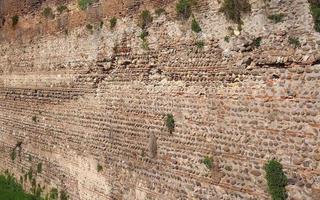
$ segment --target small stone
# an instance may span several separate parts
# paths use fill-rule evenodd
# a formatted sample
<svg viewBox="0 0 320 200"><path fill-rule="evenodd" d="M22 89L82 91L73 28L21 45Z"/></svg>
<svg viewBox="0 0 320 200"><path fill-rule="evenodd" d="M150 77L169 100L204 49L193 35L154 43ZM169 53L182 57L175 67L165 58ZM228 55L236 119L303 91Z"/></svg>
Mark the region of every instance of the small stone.
<svg viewBox="0 0 320 200"><path fill-rule="evenodd" d="M261 172L257 170L253 170L252 172L251 170L251 174L253 174L255 176L261 176Z"/></svg>

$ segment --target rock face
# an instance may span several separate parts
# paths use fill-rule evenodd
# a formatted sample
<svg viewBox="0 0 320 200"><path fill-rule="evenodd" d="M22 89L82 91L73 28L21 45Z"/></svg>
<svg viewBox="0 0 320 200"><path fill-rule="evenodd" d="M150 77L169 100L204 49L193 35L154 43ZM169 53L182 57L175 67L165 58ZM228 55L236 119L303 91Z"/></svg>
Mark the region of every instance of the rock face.
<svg viewBox="0 0 320 200"><path fill-rule="evenodd" d="M287 190L290 199L319 199L320 193L320 115L320 55L319 51L320 35L314 31L312 18L307 0L251 0L252 11L244 15L242 29L238 30L237 25L227 20L219 10L221 3L217 0L199 0L193 12L203 31L196 34L191 31L191 19L183 21L176 16L174 0L139 0L103 0L96 2L84 11L79 10L76 1L28 1L0 0L0 170L10 169L19 178L42 162L42 172L34 176L38 184L46 186L44 194L54 187L67 192L71 200L144 199L269 199L263 166L267 160L274 158L280 160L290 181ZM154 20L147 30L149 34L144 41L138 37L142 31L138 26L138 16L143 9L150 9ZM175 131L171 134L166 130L165 118L170 112L174 115ZM44 7L52 7L55 19L47 19L41 14ZM207 170L202 161L205 156L212 156L214 170ZM267 16L281 13L285 15L281 23L273 23ZM108 26L112 16L117 16L117 25L112 29ZM19 15L19 23L13 27L11 19L12 15ZM56 8L63 3L69 8L60 14ZM162 6L167 12L157 16L154 10ZM289 37L300 41L301 46L295 48ZM27 179L23 181L26 188L31 186ZM97 165L102 165L102 170L98 172ZM87 24L93 25L89 31ZM201 41L204 48L199 47Z"/></svg>

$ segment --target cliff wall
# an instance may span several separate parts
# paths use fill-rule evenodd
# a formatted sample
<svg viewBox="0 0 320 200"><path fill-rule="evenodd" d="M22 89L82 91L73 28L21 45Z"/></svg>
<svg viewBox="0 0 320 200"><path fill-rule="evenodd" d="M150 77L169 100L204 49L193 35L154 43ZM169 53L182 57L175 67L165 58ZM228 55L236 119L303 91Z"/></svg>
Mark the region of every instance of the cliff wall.
<svg viewBox="0 0 320 200"><path fill-rule="evenodd" d="M75 1L28 1L0 0L0 101L0 170L10 169L17 177L22 176L24 187L32 187L24 175L31 171L35 172L40 162L43 168L33 176L38 185L45 186L44 194L55 188L66 191L72 200L142 199L270 199L263 167L268 160L275 158L281 162L289 179L287 188L289 199L320 199L320 115L320 70L319 33L315 32L313 20L307 0L250 0L252 11L243 15L241 28L219 12L222 1L214 0L200 0L193 8L193 14L203 30L196 34L190 29L192 18L183 21L177 17L175 9L176 1L102 0L81 11ZM140 38L141 28L137 25L139 14L146 9L150 10L154 18L145 41ZM166 128L165 119L168 113L174 114L175 128L171 135ZM282 22L274 23L267 16L280 13L284 16ZM43 17L42 12L47 7L52 8L55 18ZM207 156L212 158L213 169L208 169L202 161ZM109 28L109 21L114 16L118 19L115 28ZM19 22L13 28L11 18L14 14L19 16ZM69 8L60 14L56 9L63 3ZM161 7L167 11L159 16L154 11ZM293 37L299 44L292 42Z"/></svg>

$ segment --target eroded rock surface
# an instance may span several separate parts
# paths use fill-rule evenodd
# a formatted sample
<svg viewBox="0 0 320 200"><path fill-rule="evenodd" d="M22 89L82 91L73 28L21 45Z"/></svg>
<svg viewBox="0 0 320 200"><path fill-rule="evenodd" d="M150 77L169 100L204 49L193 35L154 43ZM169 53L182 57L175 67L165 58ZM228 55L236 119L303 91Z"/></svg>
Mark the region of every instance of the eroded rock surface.
<svg viewBox="0 0 320 200"><path fill-rule="evenodd" d="M267 160L274 158L280 160L289 179L287 189L290 199L319 199L320 193L320 116L320 76L319 53L320 35L315 31L307 0L266 1L260 0L251 0L252 12L243 16L242 30L238 30L237 25L227 20L219 10L221 3L216 0L199 0L193 11L203 31L195 35L191 29L191 19L184 21L177 18L175 10L175 1L148 0L98 1L84 11L80 11L75 1L0 1L0 169L9 169L19 177L41 162L44 170L36 175L37 183L46 186L47 193L52 186L67 191L71 200L141 199L269 199L263 166ZM148 30L148 49L142 48L143 42L139 37L141 30L137 25L139 13L145 9L150 10L154 19ZM173 113L175 122L174 132L170 134L166 129L165 118L168 113ZM267 16L282 12L285 17L281 23L272 23ZM47 19L41 13L46 6L53 7L55 19ZM201 160L208 155L213 157L213 169L207 169ZM300 39L301 47L296 48L287 41L290 36ZM16 159L12 160L10 154L18 142L22 142ZM62 2L67 4L69 11L59 14L56 9ZM109 21L115 15L118 19L116 27L110 30ZM12 15L19 15L19 23L12 28L11 19ZM166 13L157 16L154 12L158 7L165 7ZM261 38L261 44L254 46L257 38ZM199 41L203 42L204 48L196 47ZM93 25L92 31L86 28L87 24ZM104 168L97 172L98 163ZM26 180L25 187L31 186Z"/></svg>

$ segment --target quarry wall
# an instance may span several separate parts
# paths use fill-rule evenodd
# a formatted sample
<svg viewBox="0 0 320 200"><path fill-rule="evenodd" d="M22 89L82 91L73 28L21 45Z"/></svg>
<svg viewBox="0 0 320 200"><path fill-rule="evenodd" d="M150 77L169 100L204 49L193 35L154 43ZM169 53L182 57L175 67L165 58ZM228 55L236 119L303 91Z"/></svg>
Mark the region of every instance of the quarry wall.
<svg viewBox="0 0 320 200"><path fill-rule="evenodd" d="M219 10L222 0L199 0L192 12L203 30L196 34L190 29L192 18L183 21L177 17L175 9L176 1L147 0L100 1L81 11L75 1L26 1L0 0L0 101L0 170L10 169L18 178L33 170L41 163L43 169L32 177L48 192L54 187L67 192L71 200L139 199L270 199L263 167L267 161L274 158L280 161L289 180L286 188L290 199L320 199L320 115L320 61L320 35L314 29L314 24L307 0L250 0L252 11L243 15L241 27L226 18ZM151 10L153 18L146 41L138 37L142 31L138 25L138 15L145 9ZM164 119L171 112L175 121L174 133L168 133ZM273 23L267 16L280 13L284 15L283 22ZM51 20L40 14L48 6L52 8L55 15ZM203 158L211 156L213 166L210 170L204 165ZM10 22L13 15L19 15L19 22L14 28ZM67 5L68 10L60 14L56 9L59 4ZM109 20L114 16L118 18L115 28L109 28ZM158 16L154 11L161 7L167 11ZM291 42L290 37L299 40L299 47ZM30 188L30 183L24 180L23 185Z"/></svg>

